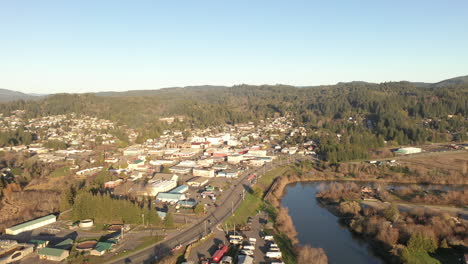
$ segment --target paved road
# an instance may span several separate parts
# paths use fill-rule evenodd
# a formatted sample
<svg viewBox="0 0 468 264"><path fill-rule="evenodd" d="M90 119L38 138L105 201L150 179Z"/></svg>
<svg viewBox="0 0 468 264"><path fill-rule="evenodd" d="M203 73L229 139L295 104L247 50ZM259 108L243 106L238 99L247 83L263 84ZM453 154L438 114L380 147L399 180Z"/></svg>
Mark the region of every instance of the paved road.
<svg viewBox="0 0 468 264"><path fill-rule="evenodd" d="M259 174L259 171L263 173L278 166L286 165L286 162L293 162L297 160L293 158L286 161L271 164L264 169L262 167L253 169L246 171L234 187L225 192L225 198L219 203L219 207L204 218L199 221L195 224L180 232L170 236L164 241L136 252L129 256L123 257L119 259L107 262L108 263L118 264L141 263L151 263L161 258L169 253L173 247L179 243L185 245L202 237L205 232L205 227L208 232L220 223L226 220L231 214L232 206L234 210L240 205L242 198L242 191L249 183L247 177L253 173Z"/></svg>

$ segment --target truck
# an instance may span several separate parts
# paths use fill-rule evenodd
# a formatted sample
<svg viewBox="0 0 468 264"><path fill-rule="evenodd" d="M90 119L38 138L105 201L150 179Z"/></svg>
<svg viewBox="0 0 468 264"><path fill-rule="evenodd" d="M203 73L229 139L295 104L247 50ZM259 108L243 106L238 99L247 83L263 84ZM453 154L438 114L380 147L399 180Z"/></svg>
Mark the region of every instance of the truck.
<svg viewBox="0 0 468 264"><path fill-rule="evenodd" d="M213 261L218 262L219 262L228 251L229 250L229 246L225 245L223 245L213 254L212 259Z"/></svg>

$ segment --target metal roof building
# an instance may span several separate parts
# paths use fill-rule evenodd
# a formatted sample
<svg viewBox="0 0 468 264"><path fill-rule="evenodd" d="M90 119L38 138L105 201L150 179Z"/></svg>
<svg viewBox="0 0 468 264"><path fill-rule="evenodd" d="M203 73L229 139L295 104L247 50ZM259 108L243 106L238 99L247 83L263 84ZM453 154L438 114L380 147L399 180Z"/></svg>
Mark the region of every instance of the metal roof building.
<svg viewBox="0 0 468 264"><path fill-rule="evenodd" d="M44 226L52 223L56 222L56 216L52 214L36 219L5 229L5 233L9 235L16 235L23 232L33 230Z"/></svg>
<svg viewBox="0 0 468 264"><path fill-rule="evenodd" d="M176 203L181 200L185 200L186 198L184 194L176 193L158 193L157 197L155 198L159 201L163 202Z"/></svg>
<svg viewBox="0 0 468 264"><path fill-rule="evenodd" d="M190 188L186 185L181 185L177 187L170 191L170 193L184 193L188 191L189 189Z"/></svg>

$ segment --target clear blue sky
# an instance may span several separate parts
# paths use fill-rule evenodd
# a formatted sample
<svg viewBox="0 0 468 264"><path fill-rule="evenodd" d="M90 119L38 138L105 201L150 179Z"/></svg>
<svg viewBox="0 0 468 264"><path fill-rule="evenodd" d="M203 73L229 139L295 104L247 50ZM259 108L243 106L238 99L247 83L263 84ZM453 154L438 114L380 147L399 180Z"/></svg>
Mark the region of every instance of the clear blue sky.
<svg viewBox="0 0 468 264"><path fill-rule="evenodd" d="M96 0L90 1L0 0L0 87L25 92L45 93L145 89L155 89L163 87L208 84L230 85L242 83L255 84L283 84L302 85L333 84L337 82L357 80L376 82L405 80L433 82L452 77L468 74L468 1L437 0L349 1L238 0L228 1L191 0L183 1L110 1Z"/></svg>

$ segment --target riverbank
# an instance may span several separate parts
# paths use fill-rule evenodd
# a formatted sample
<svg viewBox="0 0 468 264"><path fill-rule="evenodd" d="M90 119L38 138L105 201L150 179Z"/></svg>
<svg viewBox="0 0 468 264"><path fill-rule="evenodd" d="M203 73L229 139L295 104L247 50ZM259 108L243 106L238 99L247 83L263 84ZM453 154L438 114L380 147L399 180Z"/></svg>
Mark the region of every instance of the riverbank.
<svg viewBox="0 0 468 264"><path fill-rule="evenodd" d="M296 168L301 165L294 165L281 176L271 180L272 183L265 196L265 202L273 207L275 211L279 211L281 207L281 202L284 197L287 185L297 183L310 183L323 181L330 182L341 182L345 183L350 182L367 182L387 184L425 184L413 179L404 181L400 180L396 181L393 179L373 179L371 178L361 179L331 176L329 175L324 175L325 171L319 171L312 168L308 168L310 171L306 173L303 169L301 170ZM388 257L389 255L398 256L397 251L401 253L405 245L397 244L397 240L392 247L381 245L380 241L375 241L365 234L358 232L351 227L348 222L346 225L351 232L360 236L368 241L371 240L370 244L379 255ZM293 242L296 238L297 231L291 232L279 229L278 231L285 235L289 241L289 245L285 245L287 249L294 248L294 244ZM409 235L407 237L400 235L403 243L408 243ZM333 212L338 218L342 217L338 210L334 209ZM427 215L423 212L422 215L431 220L431 216ZM395 246L395 251L389 253L389 250ZM456 238L452 238L452 242L456 244ZM447 255L446 253L447 249L443 249L444 253L443 255ZM437 253L439 257L446 258ZM430 259L429 254L424 255ZM440 238L438 243L442 243ZM437 221L438 217L433 219ZM452 185L459 185L455 183ZM385 223L387 220L383 219ZM297 258L297 252L295 252L296 256Z"/></svg>

